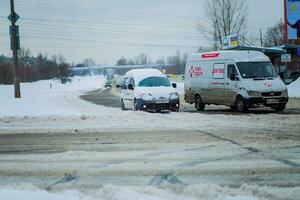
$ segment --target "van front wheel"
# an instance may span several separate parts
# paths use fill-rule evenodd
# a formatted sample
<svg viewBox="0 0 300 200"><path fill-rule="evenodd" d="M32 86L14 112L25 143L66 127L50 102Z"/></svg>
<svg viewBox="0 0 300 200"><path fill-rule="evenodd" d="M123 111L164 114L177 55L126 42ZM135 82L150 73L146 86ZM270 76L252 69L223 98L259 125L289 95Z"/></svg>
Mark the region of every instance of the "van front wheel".
<svg viewBox="0 0 300 200"><path fill-rule="evenodd" d="M241 97L237 97L235 104L234 109L235 112L244 113L248 111L248 108L245 102L245 100Z"/></svg>
<svg viewBox="0 0 300 200"><path fill-rule="evenodd" d="M198 111L203 111L205 109L205 105L202 101L200 96L198 94L195 98L195 107L197 110Z"/></svg>
<svg viewBox="0 0 300 200"><path fill-rule="evenodd" d="M279 104L279 105L272 107L275 111L280 112L285 110L286 108L286 104Z"/></svg>

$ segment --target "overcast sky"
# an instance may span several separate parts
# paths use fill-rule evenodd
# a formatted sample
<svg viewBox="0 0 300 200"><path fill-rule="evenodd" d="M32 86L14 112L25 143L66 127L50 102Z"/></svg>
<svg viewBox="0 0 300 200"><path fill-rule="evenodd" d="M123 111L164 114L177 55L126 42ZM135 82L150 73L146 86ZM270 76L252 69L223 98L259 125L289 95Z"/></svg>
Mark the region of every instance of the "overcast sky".
<svg viewBox="0 0 300 200"><path fill-rule="evenodd" d="M154 61L165 56L173 55L177 49L186 52L192 52L199 46L206 46L210 44L195 30L198 22L206 23L206 17L203 12L203 0L98 0L15 0L16 12L22 17L19 21L21 36L21 45L29 49L35 54L42 53L50 56L53 54L61 54L66 58L68 62L80 62L85 58L92 58L98 63L115 64L118 58L122 56L129 57L133 57L142 52L148 54ZM246 0L249 5L249 16L248 29L252 36L258 38L260 27L264 32L269 27L277 23L283 16L283 0ZM9 15L9 0L0 0L0 54L10 55L8 30L9 22L6 17Z"/></svg>

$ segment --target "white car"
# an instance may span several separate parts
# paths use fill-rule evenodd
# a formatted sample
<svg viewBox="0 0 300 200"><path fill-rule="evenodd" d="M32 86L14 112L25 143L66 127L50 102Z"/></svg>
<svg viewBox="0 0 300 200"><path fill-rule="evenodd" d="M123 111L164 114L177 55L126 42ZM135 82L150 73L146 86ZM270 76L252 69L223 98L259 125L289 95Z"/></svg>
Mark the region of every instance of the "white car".
<svg viewBox="0 0 300 200"><path fill-rule="evenodd" d="M224 51L195 54L189 56L186 67L185 76L185 101L192 104L195 103L195 106L198 111L203 111L206 104L224 105L232 107L236 112L245 112L249 108L264 106L273 108L277 111L281 111L284 110L289 99L287 87L276 73L272 64L267 56L261 52L255 51L239 51L231 50L229 51Z"/></svg>
<svg viewBox="0 0 300 200"><path fill-rule="evenodd" d="M125 75L123 83L121 86L122 91L121 96L121 106L122 110L130 109L134 110L153 111L174 111L178 112L180 104L179 96L175 89L177 86L174 82L172 85L165 75L160 71L156 69L137 69L128 71Z"/></svg>

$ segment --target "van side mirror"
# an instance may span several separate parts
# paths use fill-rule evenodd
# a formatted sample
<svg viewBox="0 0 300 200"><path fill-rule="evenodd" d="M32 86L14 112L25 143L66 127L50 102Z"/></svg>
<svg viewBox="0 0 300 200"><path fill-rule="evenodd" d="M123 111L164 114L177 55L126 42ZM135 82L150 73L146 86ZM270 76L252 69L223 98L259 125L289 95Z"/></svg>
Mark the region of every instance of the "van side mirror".
<svg viewBox="0 0 300 200"><path fill-rule="evenodd" d="M231 74L230 76L230 80L233 81L237 80L236 79L236 78L235 74Z"/></svg>
<svg viewBox="0 0 300 200"><path fill-rule="evenodd" d="M172 87L175 88L177 88L177 84L176 83L172 83Z"/></svg>
<svg viewBox="0 0 300 200"><path fill-rule="evenodd" d="M133 85L132 84L128 84L128 89L130 90L134 90Z"/></svg>
<svg viewBox="0 0 300 200"><path fill-rule="evenodd" d="M117 88L121 88L121 85L117 84L116 87Z"/></svg>

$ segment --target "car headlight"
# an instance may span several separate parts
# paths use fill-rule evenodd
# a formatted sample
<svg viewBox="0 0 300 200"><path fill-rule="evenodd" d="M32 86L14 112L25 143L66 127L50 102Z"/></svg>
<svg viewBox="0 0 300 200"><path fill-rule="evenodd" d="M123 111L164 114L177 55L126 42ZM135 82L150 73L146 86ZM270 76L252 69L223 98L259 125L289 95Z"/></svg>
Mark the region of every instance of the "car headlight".
<svg viewBox="0 0 300 200"><path fill-rule="evenodd" d="M179 97L178 93L172 93L170 96L170 100L175 100L179 99Z"/></svg>
<svg viewBox="0 0 300 200"><path fill-rule="evenodd" d="M282 94L282 96L283 96L287 97L288 95L288 89L285 89Z"/></svg>
<svg viewBox="0 0 300 200"><path fill-rule="evenodd" d="M254 97L260 97L261 95L261 93L257 91L247 91L248 95Z"/></svg>
<svg viewBox="0 0 300 200"><path fill-rule="evenodd" d="M142 100L145 101L154 101L154 97L150 94L146 93L143 93L141 96Z"/></svg>

